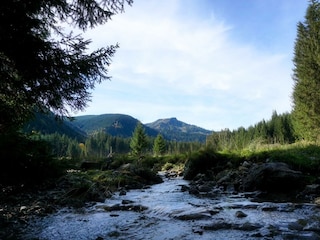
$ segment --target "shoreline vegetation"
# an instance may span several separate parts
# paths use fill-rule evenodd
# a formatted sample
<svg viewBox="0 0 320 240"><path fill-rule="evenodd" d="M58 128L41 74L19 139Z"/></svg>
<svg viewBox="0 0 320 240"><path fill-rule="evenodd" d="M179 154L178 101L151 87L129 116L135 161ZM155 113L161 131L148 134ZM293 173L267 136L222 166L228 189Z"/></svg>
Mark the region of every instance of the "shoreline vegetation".
<svg viewBox="0 0 320 240"><path fill-rule="evenodd" d="M115 193L124 194L131 189L140 189L163 181L158 175L158 171L164 171L171 177L181 176L190 181L190 186L187 190L191 194L203 194L211 191L213 187L222 187L231 192L243 191L240 186L246 176L250 175L250 169L270 163L284 163L289 170L301 174L296 183L291 182L292 186L291 191L286 192L280 191L274 191L270 188L266 189L252 188L255 192L259 191L258 200L280 201L318 203L320 195L320 180L319 176L320 164L320 146L309 142L301 141L293 144L279 145L259 145L238 151L214 151L208 148L185 154L161 156L149 156L137 157L126 155L114 156L108 165L104 167L105 159L97 160L91 166L87 166L87 169L81 168L81 162L70 159L55 159L57 165L66 167L61 175L31 184L1 184L2 193L0 199L0 226L10 232L4 232L5 236L14 236L16 228L26 223L35 216L45 216L65 207L70 207L80 209L94 202L104 201ZM261 179L269 184L280 184L282 180L287 181L286 177L278 179L268 171L260 173L266 177ZM278 182L268 181L273 178ZM289 177L289 181L294 180ZM300 180L301 184L297 184Z"/></svg>

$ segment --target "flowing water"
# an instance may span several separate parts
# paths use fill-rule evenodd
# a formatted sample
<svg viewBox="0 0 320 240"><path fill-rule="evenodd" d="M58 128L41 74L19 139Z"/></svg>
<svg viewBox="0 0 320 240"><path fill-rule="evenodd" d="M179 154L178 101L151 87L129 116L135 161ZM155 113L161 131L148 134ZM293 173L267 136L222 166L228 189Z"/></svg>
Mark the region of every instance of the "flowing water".
<svg viewBox="0 0 320 240"><path fill-rule="evenodd" d="M26 228L22 237L24 239L47 239L51 240L62 239L135 239L224 239L319 239L320 221L320 209L311 204L279 203L273 203L267 202L259 203L251 201L243 195L219 194L215 197L200 197L181 191L181 185L188 185L188 182L180 178L165 178L163 183L155 185L147 189L128 191L126 195L115 194L112 198L108 199L103 203L99 203L81 210L63 209L56 213L40 219L36 219Z"/></svg>

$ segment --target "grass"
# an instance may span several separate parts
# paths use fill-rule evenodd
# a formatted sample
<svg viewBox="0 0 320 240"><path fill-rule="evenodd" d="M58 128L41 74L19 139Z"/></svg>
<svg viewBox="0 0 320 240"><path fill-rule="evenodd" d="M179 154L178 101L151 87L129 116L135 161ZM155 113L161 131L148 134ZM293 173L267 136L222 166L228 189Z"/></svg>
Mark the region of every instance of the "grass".
<svg viewBox="0 0 320 240"><path fill-rule="evenodd" d="M267 160L275 162L277 161L286 163L292 167L293 169L314 175L318 175L320 170L320 146L314 143L302 141L293 144L279 145L281 144L265 145L260 145L248 148L243 149L239 151L220 152L229 158L235 163L239 163L245 161L245 160L255 162L264 162Z"/></svg>

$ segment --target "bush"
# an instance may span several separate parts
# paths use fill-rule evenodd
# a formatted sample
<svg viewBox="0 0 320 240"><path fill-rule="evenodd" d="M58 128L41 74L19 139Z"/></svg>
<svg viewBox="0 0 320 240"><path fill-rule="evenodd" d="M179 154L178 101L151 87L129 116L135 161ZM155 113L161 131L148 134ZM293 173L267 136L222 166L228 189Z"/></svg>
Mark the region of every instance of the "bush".
<svg viewBox="0 0 320 240"><path fill-rule="evenodd" d="M216 173L221 171L225 168L228 161L223 155L213 151L213 150L209 149L205 149L195 152L191 153L186 162L184 172L184 178L188 180L190 180L194 178L198 173L203 173L208 175L211 171L211 173Z"/></svg>
<svg viewBox="0 0 320 240"><path fill-rule="evenodd" d="M1 161L0 174L0 182L5 184L18 183L36 183L42 180L59 175L61 172L56 160L52 159L51 152L49 145L45 142L41 140L34 140L20 133L15 132L15 133L4 134L0 136L0 157Z"/></svg>

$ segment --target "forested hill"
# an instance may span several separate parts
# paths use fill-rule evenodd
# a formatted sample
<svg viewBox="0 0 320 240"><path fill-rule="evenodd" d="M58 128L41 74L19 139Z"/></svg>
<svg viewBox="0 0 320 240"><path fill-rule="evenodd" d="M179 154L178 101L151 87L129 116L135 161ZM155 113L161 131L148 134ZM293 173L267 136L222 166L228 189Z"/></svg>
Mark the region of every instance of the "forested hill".
<svg viewBox="0 0 320 240"><path fill-rule="evenodd" d="M201 142L205 142L208 135L212 134L212 132L208 130L201 128L197 126L188 124L178 120L175 118L170 118L166 119L160 119L154 122L146 124L146 126L147 126L154 129L158 131L167 139L169 139L177 141L192 142L196 141Z"/></svg>
<svg viewBox="0 0 320 240"><path fill-rule="evenodd" d="M46 115L40 114L36 114L36 118L25 125L24 130L27 132L36 131L40 133L47 134L57 133L66 135L72 138L76 138L78 139L99 131L103 131L110 135L124 138L131 137L133 132L139 121L131 116L123 114L113 114L91 115L87 115L75 117L73 121L66 120L63 122L57 122L55 119L53 114ZM161 133L165 139L174 141L185 142L205 142L207 135L211 135L211 132L202 128L182 122L173 117L168 119L160 119L152 123L144 124L145 131L148 136L154 137Z"/></svg>
<svg viewBox="0 0 320 240"><path fill-rule="evenodd" d="M83 131L77 127L71 122L67 119L63 121L58 121L55 117L53 113L48 114L36 113L34 119L33 119L24 125L23 130L24 132L29 133L33 132L34 131L38 133L45 134L50 134L57 133L62 135L66 135L71 138L74 139L74 138L80 141L82 141L86 138L87 134Z"/></svg>
<svg viewBox="0 0 320 240"><path fill-rule="evenodd" d="M88 134L91 134L98 131L103 131L113 136L124 137L124 138L131 137L133 132L135 128L140 121L128 115L122 114L103 114L101 115L88 115L75 117L73 124ZM159 133L155 130L146 126L145 127L145 131L147 135L154 137Z"/></svg>

